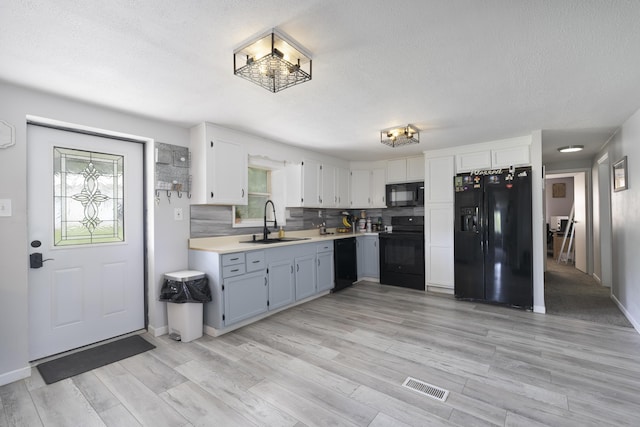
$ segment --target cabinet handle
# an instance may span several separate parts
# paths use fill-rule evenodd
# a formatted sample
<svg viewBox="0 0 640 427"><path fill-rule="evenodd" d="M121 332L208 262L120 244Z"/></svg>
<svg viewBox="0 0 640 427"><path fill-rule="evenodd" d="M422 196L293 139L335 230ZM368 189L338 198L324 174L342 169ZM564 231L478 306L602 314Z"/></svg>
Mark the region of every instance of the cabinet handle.
<svg viewBox="0 0 640 427"><path fill-rule="evenodd" d="M237 272L240 270L238 269L232 269L231 272Z"/></svg>
<svg viewBox="0 0 640 427"><path fill-rule="evenodd" d="M234 257L236 258L230 258L231 261L235 261L239 259L239 257Z"/></svg>
<svg viewBox="0 0 640 427"><path fill-rule="evenodd" d="M299 272L299 264L296 264L296 271Z"/></svg>
<svg viewBox="0 0 640 427"><path fill-rule="evenodd" d="M264 279L265 283L264 283L266 287L267 285L267 278L265 275Z"/></svg>
<svg viewBox="0 0 640 427"><path fill-rule="evenodd" d="M211 198L214 198L214 194L212 191L210 194Z"/></svg>
<svg viewBox="0 0 640 427"><path fill-rule="evenodd" d="M245 193L244 189L242 189L241 192L241 197L243 198Z"/></svg>
<svg viewBox="0 0 640 427"><path fill-rule="evenodd" d="M293 265L291 265L291 274L293 274Z"/></svg>
<svg viewBox="0 0 640 427"><path fill-rule="evenodd" d="M317 260L317 265L320 266L320 259Z"/></svg>
<svg viewBox="0 0 640 427"><path fill-rule="evenodd" d="M251 262L254 264L258 263L261 261L259 260L255 260Z"/></svg>

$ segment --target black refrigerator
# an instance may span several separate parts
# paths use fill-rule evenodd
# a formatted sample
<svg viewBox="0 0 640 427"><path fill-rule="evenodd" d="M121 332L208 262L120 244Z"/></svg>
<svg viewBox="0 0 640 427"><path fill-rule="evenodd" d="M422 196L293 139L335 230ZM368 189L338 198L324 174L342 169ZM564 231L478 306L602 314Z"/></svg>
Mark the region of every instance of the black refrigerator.
<svg viewBox="0 0 640 427"><path fill-rule="evenodd" d="M469 174L460 174L454 177L455 200L454 243L454 287L455 297L459 299L482 301L509 305L529 309L533 308L532 211L531 167L522 168L482 171L475 171Z"/></svg>

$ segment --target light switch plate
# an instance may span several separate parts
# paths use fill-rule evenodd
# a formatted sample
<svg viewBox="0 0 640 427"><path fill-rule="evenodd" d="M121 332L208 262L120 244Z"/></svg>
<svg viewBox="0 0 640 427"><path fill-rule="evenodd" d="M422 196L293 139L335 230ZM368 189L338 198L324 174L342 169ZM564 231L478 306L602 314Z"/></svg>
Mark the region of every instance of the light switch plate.
<svg viewBox="0 0 640 427"><path fill-rule="evenodd" d="M8 217L12 216L12 212L11 199L0 199L0 217Z"/></svg>

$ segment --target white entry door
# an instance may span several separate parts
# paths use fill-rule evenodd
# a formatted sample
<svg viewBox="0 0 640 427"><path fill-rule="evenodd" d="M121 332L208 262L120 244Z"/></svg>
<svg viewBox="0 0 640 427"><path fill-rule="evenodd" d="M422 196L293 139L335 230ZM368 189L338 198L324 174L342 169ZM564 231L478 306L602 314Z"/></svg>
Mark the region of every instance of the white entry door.
<svg viewBox="0 0 640 427"><path fill-rule="evenodd" d="M30 251L29 288L29 309L30 361L141 329L144 323L143 144L37 126L28 125L28 219Z"/></svg>

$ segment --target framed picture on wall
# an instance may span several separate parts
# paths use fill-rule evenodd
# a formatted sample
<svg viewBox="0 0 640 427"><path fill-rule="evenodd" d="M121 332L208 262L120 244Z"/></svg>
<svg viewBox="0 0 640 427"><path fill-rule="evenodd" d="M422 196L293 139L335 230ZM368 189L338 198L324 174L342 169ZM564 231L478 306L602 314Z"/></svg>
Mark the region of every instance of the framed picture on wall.
<svg viewBox="0 0 640 427"><path fill-rule="evenodd" d="M566 184L564 183L556 183L552 184L552 197L555 198L565 198L566 196Z"/></svg>
<svg viewBox="0 0 640 427"><path fill-rule="evenodd" d="M622 159L613 164L613 186L614 192L622 191L627 189L628 187L627 156L624 156Z"/></svg>

